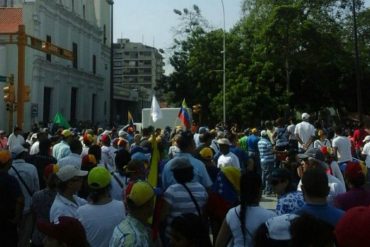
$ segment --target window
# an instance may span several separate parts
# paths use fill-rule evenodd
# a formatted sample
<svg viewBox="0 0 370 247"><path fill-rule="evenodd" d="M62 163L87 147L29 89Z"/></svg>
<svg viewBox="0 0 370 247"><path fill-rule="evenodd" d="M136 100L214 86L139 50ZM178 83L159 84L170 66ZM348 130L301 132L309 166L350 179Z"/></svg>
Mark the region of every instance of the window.
<svg viewBox="0 0 370 247"><path fill-rule="evenodd" d="M51 62L51 54L48 54L47 52L46 56L46 60L50 62ZM49 35L46 36L46 41L49 43L51 43L51 36Z"/></svg>
<svg viewBox="0 0 370 247"><path fill-rule="evenodd" d="M96 73L96 57L94 54L92 57L92 71L95 76Z"/></svg>
<svg viewBox="0 0 370 247"><path fill-rule="evenodd" d="M77 69L78 67L78 47L76 43L73 43L73 68Z"/></svg>

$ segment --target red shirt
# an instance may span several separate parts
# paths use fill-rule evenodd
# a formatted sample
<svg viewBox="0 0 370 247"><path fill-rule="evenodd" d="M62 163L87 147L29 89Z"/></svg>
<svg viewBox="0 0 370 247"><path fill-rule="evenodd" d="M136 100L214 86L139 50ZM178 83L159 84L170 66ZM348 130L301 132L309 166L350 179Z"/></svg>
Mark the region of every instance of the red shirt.
<svg viewBox="0 0 370 247"><path fill-rule="evenodd" d="M363 145L363 140L367 135L367 131L366 133L365 129L361 128L362 129L356 129L353 134L353 137L355 149L360 149Z"/></svg>

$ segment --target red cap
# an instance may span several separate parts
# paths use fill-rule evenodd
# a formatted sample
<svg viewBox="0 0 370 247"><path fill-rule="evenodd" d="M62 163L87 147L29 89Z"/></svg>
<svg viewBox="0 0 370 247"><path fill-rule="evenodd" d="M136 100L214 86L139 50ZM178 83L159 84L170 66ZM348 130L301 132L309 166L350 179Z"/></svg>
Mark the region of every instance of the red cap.
<svg viewBox="0 0 370 247"><path fill-rule="evenodd" d="M55 239L61 242L66 244L71 247L75 247L86 246L87 239L86 238L86 234L84 229L82 225L77 219L70 217L64 216L60 216L58 224L51 223L45 220L41 219L37 221L37 226L40 232L51 238Z"/></svg>
<svg viewBox="0 0 370 247"><path fill-rule="evenodd" d="M370 221L370 207L355 207L350 209L349 209L337 224L335 229L335 233L337 241L339 246L343 247L366 246L365 243L369 243Z"/></svg>
<svg viewBox="0 0 370 247"><path fill-rule="evenodd" d="M110 141L110 139L108 135L105 134L101 136L101 141L104 143L109 143Z"/></svg>

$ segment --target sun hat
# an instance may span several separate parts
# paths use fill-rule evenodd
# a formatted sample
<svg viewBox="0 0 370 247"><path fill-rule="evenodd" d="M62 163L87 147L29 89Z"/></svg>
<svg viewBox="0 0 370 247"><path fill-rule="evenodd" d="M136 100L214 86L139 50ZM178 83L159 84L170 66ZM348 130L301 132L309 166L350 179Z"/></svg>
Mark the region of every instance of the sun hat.
<svg viewBox="0 0 370 247"><path fill-rule="evenodd" d="M58 217L59 223L55 224L43 219L39 219L37 222L37 227L39 231L47 236L57 240L68 245L68 246L75 247L86 246L86 234L84 228L80 222L76 219L72 217L64 216Z"/></svg>
<svg viewBox="0 0 370 247"><path fill-rule="evenodd" d="M91 188L95 189L99 189L107 187L110 184L111 180L111 174L105 167L99 166L94 168L89 172L88 177L88 186Z"/></svg>
<svg viewBox="0 0 370 247"><path fill-rule="evenodd" d="M125 197L126 201L131 201L135 206L140 207L147 203L148 202L154 197L155 193L153 188L148 182L140 180L137 180L139 181L129 183L125 191Z"/></svg>
<svg viewBox="0 0 370 247"><path fill-rule="evenodd" d="M62 131L61 135L65 137L69 137L69 136L73 135L73 131L72 133L69 129L66 129Z"/></svg>
<svg viewBox="0 0 370 247"><path fill-rule="evenodd" d="M56 174L59 179L64 182L69 180L76 176L78 177L85 176L89 173L87 171L83 171L79 169L72 165L66 165L59 169L59 170Z"/></svg>

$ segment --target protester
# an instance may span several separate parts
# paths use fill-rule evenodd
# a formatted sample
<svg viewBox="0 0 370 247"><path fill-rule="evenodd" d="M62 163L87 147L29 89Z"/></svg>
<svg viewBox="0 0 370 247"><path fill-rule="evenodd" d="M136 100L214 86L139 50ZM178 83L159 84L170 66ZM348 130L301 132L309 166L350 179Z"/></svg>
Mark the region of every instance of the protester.
<svg viewBox="0 0 370 247"><path fill-rule="evenodd" d="M344 173L346 164L351 161L352 161L351 147L351 143L348 137L344 136L342 126L341 127L340 125L335 127L335 137L332 144L333 146L333 153L337 160L342 173Z"/></svg>
<svg viewBox="0 0 370 247"><path fill-rule="evenodd" d="M21 146L25 143L25 140L23 136L22 135L22 130L21 128L16 126L17 127L14 127L13 133L11 133L8 139L8 141L7 145L11 153L12 152L13 152L14 147Z"/></svg>
<svg viewBox="0 0 370 247"><path fill-rule="evenodd" d="M300 215L307 214L311 215L325 222L330 225L334 228L337 223L344 214L344 211L341 210L328 205L327 198L329 194L328 177L326 173L322 169L318 168L311 168L304 173L302 179L302 191L304 196L305 204L302 208L296 211L296 214Z"/></svg>
<svg viewBox="0 0 370 247"><path fill-rule="evenodd" d="M290 171L284 168L276 168L271 174L269 178L269 182L271 185L273 192L277 194L278 198L276 209L276 214L279 215L293 213L304 205L304 200L303 195L301 191L297 191L297 185L293 181L292 175Z"/></svg>
<svg viewBox="0 0 370 247"><path fill-rule="evenodd" d="M79 169L81 169L81 162L82 160L81 155L82 149L82 145L80 141L76 139L72 139L69 144L70 150L71 152L66 156L58 160L58 164L61 168L67 165L72 165Z"/></svg>
<svg viewBox="0 0 370 247"><path fill-rule="evenodd" d="M57 159L58 161L62 158L66 157L67 156L71 153L69 145L70 141L74 138L73 135L73 134L70 130L66 129L61 132L61 138L62 138L59 143L53 146L52 153L53 157Z"/></svg>
<svg viewBox="0 0 370 247"><path fill-rule="evenodd" d="M171 224L171 233L170 246L175 247L183 247L187 246L196 247L211 247L212 245L209 236L208 230L205 224L203 219L198 215L190 213L186 213L188 214L183 214L174 218Z"/></svg>
<svg viewBox="0 0 370 247"><path fill-rule="evenodd" d="M264 194L268 195L272 195L272 190L271 186L268 182L268 178L274 168L275 164L275 157L273 147L268 137L267 133L265 130L261 131L261 138L258 142L258 148L259 154L262 173L262 180L264 192Z"/></svg>
<svg viewBox="0 0 370 247"><path fill-rule="evenodd" d="M303 113L302 116L302 121L296 125L294 132L295 135L298 141L298 148L303 151L313 148L313 144L315 133L315 129L313 125L309 123L310 115L307 113Z"/></svg>
<svg viewBox="0 0 370 247"><path fill-rule="evenodd" d="M345 185L345 183L343 175L336 160L334 158L331 152L329 152L333 150L332 149L325 146L324 146L320 148L320 150L323 154L325 159L324 160L327 165L328 163L328 166L327 173L334 176L335 177L339 180Z"/></svg>
<svg viewBox="0 0 370 247"><path fill-rule="evenodd" d="M244 172L241 178L240 185L240 196L241 204L235 208L231 208L227 214L225 219L222 225L216 241L216 247L226 246L226 245L230 240L232 246L253 246L253 236L260 225L270 218L276 215L275 213L259 206L261 198L262 181L260 176L253 172Z"/></svg>
<svg viewBox="0 0 370 247"><path fill-rule="evenodd" d="M77 209L81 206L87 203L85 200L77 196L76 193L80 190L82 183L82 177L86 176L89 173L86 171L82 171L71 165L66 165L59 170L56 174L57 178L57 194L50 210L50 221L58 224L58 218L61 216L67 216L71 217L78 218Z"/></svg>
<svg viewBox="0 0 370 247"><path fill-rule="evenodd" d="M364 188L366 182L366 178L361 167L358 163L354 163L350 162L346 167L345 174L345 179L347 184L348 192L337 195L334 199L334 206L341 209L345 211L349 210L351 208L358 206L370 206L370 192Z"/></svg>
<svg viewBox="0 0 370 247"><path fill-rule="evenodd" d="M12 158L10 152L6 150L0 150L0 223L0 240L1 246L8 247L13 247L17 246L18 240L18 233L17 228L19 224L22 217L24 204L24 197L19 183L16 178L8 174L9 169L11 168L12 162Z"/></svg>
<svg viewBox="0 0 370 247"><path fill-rule="evenodd" d="M323 129L319 129L317 133L318 139L314 141L314 148L318 148L321 149L323 147L331 148L331 144L329 140L327 139L327 135Z"/></svg>
<svg viewBox="0 0 370 247"><path fill-rule="evenodd" d="M110 194L111 184L111 175L107 169L103 167L95 167L89 172L88 179L88 183L90 191L89 203L79 207L77 211L78 218L86 232L87 239L91 247L104 247L108 246L115 226L119 224L124 219L125 215L124 205L123 205L122 201L113 200Z"/></svg>
<svg viewBox="0 0 370 247"><path fill-rule="evenodd" d="M41 233L47 236L44 241L44 247L90 247L87 241L85 231L81 223L76 219L72 217L62 216L57 219L57 223L51 223L47 221L43 220L39 220L37 223L37 227Z"/></svg>
<svg viewBox="0 0 370 247"><path fill-rule="evenodd" d="M31 208L36 220L36 221L42 219L50 222L49 213L52 205L55 199L56 193L57 193L56 188L56 173L59 169L59 166L55 164L50 164L45 167L44 172L42 177L46 184L46 188L36 192L32 198L32 204ZM39 247L43 246L43 240L45 236L39 232L37 228L35 228L32 235L32 247Z"/></svg>
<svg viewBox="0 0 370 247"><path fill-rule="evenodd" d="M6 132L4 130L0 130L0 149L8 149L8 138L6 136Z"/></svg>
<svg viewBox="0 0 370 247"><path fill-rule="evenodd" d="M18 246L27 246L31 237L33 224L33 220L31 210L32 199L32 195L40 189L39 184L39 179L37 170L35 166L29 163L26 163L25 160L28 154L26 149L22 146L13 146L12 153L14 159L10 170L9 171L9 175L11 175L17 179L19 183L23 193L25 201L22 218L19 228L19 242Z"/></svg>
<svg viewBox="0 0 370 247"><path fill-rule="evenodd" d="M217 144L219 145L221 154L218 159L217 162L217 167L220 168L228 166L232 166L236 168L241 169L241 168L238 157L233 153L230 150L231 142L226 138L222 138L217 140Z"/></svg>
<svg viewBox="0 0 370 247"><path fill-rule="evenodd" d="M132 246L137 246L148 247L153 245L150 233L150 229L147 223L148 219L152 216L153 210L155 193L151 185L144 181L137 181L129 184L126 189L125 194L125 204L127 208L128 215L120 224L115 227L109 246L111 247Z"/></svg>

